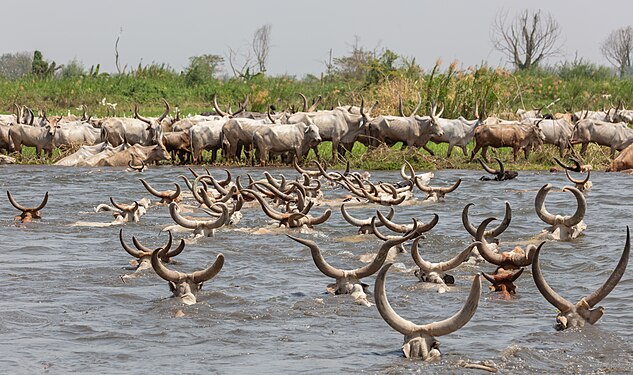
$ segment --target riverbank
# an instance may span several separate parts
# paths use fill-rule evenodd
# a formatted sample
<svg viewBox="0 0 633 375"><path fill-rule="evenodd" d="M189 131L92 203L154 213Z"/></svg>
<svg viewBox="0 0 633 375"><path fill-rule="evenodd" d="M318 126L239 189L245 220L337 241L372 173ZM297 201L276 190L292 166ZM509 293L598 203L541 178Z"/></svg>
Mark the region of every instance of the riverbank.
<svg viewBox="0 0 633 375"><path fill-rule="evenodd" d="M390 148L382 147L370 150L366 146L357 143L351 153L347 155L351 168L365 170L399 170L405 160L410 162L416 170L466 169L475 170L483 169L477 161L480 154L471 162L470 155L465 156L460 148L454 148L451 157L447 157L447 145L429 143L429 148L434 152L434 156L422 149L416 150L400 150L399 144ZM499 149L497 155L502 161L507 170L523 170L546 171L552 168L560 168L553 159L560 158L558 149L549 145L544 145L541 150L531 152L526 161L522 151L514 162L511 148ZM25 147L22 154L12 154L16 159L16 164L53 164L58 160L75 152L77 148L65 150L55 149L51 158L39 159L35 156L35 148ZM593 170L605 171L610 164L609 149L590 143L586 157L580 159L583 164L590 164ZM344 169L346 165L345 160L340 160L333 164L331 158L331 143L327 142L319 145L319 154L332 169ZM218 162L212 165L225 167L251 165L246 162L234 163L219 157ZM494 169L499 168L493 158L495 154L493 150L488 150L489 166ZM311 152L305 161L305 165L310 165L317 157ZM209 161L205 165L210 165L211 155L205 152L204 160ZM277 162L267 165L271 167L284 167L282 163ZM472 150L473 145L469 144L468 151ZM165 165L171 164L165 161Z"/></svg>

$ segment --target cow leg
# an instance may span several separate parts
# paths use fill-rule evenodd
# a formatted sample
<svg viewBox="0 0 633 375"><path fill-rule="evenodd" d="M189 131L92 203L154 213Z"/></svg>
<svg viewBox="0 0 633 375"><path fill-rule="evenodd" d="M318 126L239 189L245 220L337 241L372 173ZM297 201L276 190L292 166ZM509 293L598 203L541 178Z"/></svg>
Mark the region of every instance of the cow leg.
<svg viewBox="0 0 633 375"><path fill-rule="evenodd" d="M427 144L425 144L421 147L425 150L432 156L434 156L434 152L430 149L428 148Z"/></svg>
<svg viewBox="0 0 633 375"><path fill-rule="evenodd" d="M484 161L487 162L488 162L487 155L488 150L488 146L484 146L482 149L482 151L481 155Z"/></svg>
<svg viewBox="0 0 633 375"><path fill-rule="evenodd" d="M582 143L581 149L580 154L581 152L581 156L585 157L586 155L587 150L588 146L588 143Z"/></svg>
<svg viewBox="0 0 633 375"><path fill-rule="evenodd" d="M468 156L467 149L467 147L468 146L465 145L461 146L461 147L463 151L464 156Z"/></svg>
<svg viewBox="0 0 633 375"><path fill-rule="evenodd" d="M614 159L616 150L614 146L611 146L610 151L610 158L613 159Z"/></svg>
<svg viewBox="0 0 633 375"><path fill-rule="evenodd" d="M476 143L474 148L471 153L470 161L472 161L477 153L481 148L479 144Z"/></svg>
<svg viewBox="0 0 633 375"><path fill-rule="evenodd" d="M337 162L338 158L338 145L339 145L338 141L332 140L332 162Z"/></svg>

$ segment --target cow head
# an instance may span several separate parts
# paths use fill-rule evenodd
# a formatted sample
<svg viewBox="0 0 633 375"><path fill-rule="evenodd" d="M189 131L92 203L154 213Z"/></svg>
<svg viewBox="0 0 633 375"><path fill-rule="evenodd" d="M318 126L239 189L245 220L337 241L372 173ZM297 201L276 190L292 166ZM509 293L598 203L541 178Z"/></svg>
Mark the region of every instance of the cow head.
<svg viewBox="0 0 633 375"><path fill-rule="evenodd" d="M509 299L516 294L516 286L514 283L523 272L524 268L521 268L517 271L507 270L501 267L499 267L492 275L482 272L482 274L492 285L489 286L490 291L495 292L500 292L501 299Z"/></svg>
<svg viewBox="0 0 633 375"><path fill-rule="evenodd" d="M44 208L48 200L48 193L47 191L43 200L40 205L34 208L28 208L21 205L16 202L13 197L9 190L7 194L9 201L14 207L22 212L21 214L16 216L14 220L24 223L30 222L34 219L41 219L41 215L39 211Z"/></svg>
<svg viewBox="0 0 633 375"><path fill-rule="evenodd" d="M594 324L600 319L604 312L603 306L593 307L599 303L616 287L624 273L627 267L630 250L630 237L629 228L627 225L627 234L626 241L623 252L617 265L606 282L600 288L589 295L580 299L575 305L562 297L551 288L544 279L540 268L539 259L540 247L536 252L532 266L532 273L536 286L545 299L560 311L556 318L556 322L555 329L562 330L572 327L583 327L585 323Z"/></svg>
<svg viewBox="0 0 633 375"><path fill-rule="evenodd" d="M318 127L316 125L312 124L307 126L306 126L304 130L304 144L308 147L314 147L318 145L318 144L322 142L321 136L320 136Z"/></svg>
<svg viewBox="0 0 633 375"><path fill-rule="evenodd" d="M386 273L392 264L386 264L380 271L377 276L374 290L376 305L379 312L388 325L404 335L404 344L402 348L405 358L420 358L425 361L436 359L441 355L439 351L439 342L435 337L449 334L456 331L467 323L473 316L477 308L480 295L481 284L479 275L475 276L470 291L468 298L461 310L448 319L423 325L418 325L399 316L390 305L386 295L385 284Z"/></svg>
<svg viewBox="0 0 633 375"><path fill-rule="evenodd" d="M573 215L569 216L556 215L549 213L545 207L545 200L548 193L553 187L551 184L545 184L539 191L535 199L535 208L537 215L541 220L550 225L550 227L545 229L543 233L550 239L567 241L575 238L587 227L583 220L587 207L586 200L582 192L574 187L566 186L561 190L565 192L570 192L575 196L577 203L577 207L576 211Z"/></svg>
<svg viewBox="0 0 633 375"><path fill-rule="evenodd" d="M158 143L151 149L147 155L146 159L143 161L146 163L157 162L163 160L171 160L171 156L167 150L161 139L159 139Z"/></svg>
<svg viewBox="0 0 633 375"><path fill-rule="evenodd" d="M215 262L210 266L203 270L196 271L192 273L183 273L169 269L163 264L159 258L161 254L160 253L165 251L162 247L152 252L151 261L152 266L158 276L169 282L170 289L174 296L180 298L183 303L190 305L197 303L196 295L202 289L203 283L211 279L217 275L222 268L224 263L224 257L222 253L218 254Z"/></svg>
<svg viewBox="0 0 633 375"><path fill-rule="evenodd" d="M444 132L439 122L439 120L444 111L444 107L442 104L442 108L438 114L437 112L437 104L433 102L429 118L430 116L429 133L432 135L440 137L443 136Z"/></svg>

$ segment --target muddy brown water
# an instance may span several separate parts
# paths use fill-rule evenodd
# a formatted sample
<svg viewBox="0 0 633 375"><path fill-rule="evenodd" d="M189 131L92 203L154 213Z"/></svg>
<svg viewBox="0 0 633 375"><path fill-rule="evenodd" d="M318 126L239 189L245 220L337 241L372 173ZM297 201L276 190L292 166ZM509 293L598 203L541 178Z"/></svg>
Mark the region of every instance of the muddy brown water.
<svg viewBox="0 0 633 375"><path fill-rule="evenodd" d="M629 269L616 289L602 303L606 312L596 325L557 333L553 327L556 310L538 293L528 268L518 280L518 297L504 302L491 295L484 280L479 308L470 322L457 332L439 338L443 355L439 362L429 363L403 358L400 348L404 338L385 323L375 308L355 304L349 295L331 296L324 289L332 281L316 269L308 249L286 238L287 233L317 241L330 264L348 268L360 266L359 255L376 251L381 243L375 237L356 237L356 229L344 221L337 205L329 221L313 230L277 229L257 207L244 208L244 218L235 228L220 228L215 237L192 240L171 268L189 272L209 265L221 251L227 259L219 275L204 285L196 305L186 306L172 298L167 284L150 270L124 282L119 276L133 271L127 269L130 258L117 241L120 227L129 243L133 235L148 245L159 245L168 238L160 229L172 223L166 207L152 207L140 222L107 227L84 223L108 223L112 217L107 213L95 213L93 208L112 196L123 203L149 195L137 179L143 177L159 190L171 189L179 174L191 175L185 168L157 167L140 174L117 168L69 168L45 166L5 166L0 169L1 190L11 189L17 201L28 207L38 204L47 190L51 196L40 221L18 226L12 222L16 212L5 197L0 200L0 353L0 372L8 374L106 373L111 374L163 373L439 373L481 372L460 367L460 363L486 361L507 374L559 373L633 373L633 278ZM525 243L547 226L533 213L536 191L547 182L559 188L568 184L563 174L524 172L515 180L500 183L478 181L481 171L437 171L431 185L447 186L462 177L462 185L441 203L420 203L396 208L395 222L406 223L412 216L426 221L436 212L441 220L419 245L423 256L432 261L447 260L472 241L460 222L461 210L472 201L471 220L477 224L487 216L503 217L503 201L509 201L513 209L512 225L500 238L504 251ZM544 276L553 288L573 303L602 285L618 261L624 245L626 225L633 225L633 180L629 175L592 173L593 188L588 194L587 229L580 238L569 242L548 242L540 256ZM461 308L474 273L495 270L489 263L455 269L456 288L442 295L426 289L413 274L414 264L409 253L399 255L387 276L387 294L398 314L419 324L447 318ZM571 214L576 206L571 193L551 192L546 203L550 213ZM372 181L398 181L398 172L372 172ZM368 217L378 206L349 208L356 217ZM234 174L261 176L263 169L235 169ZM296 176L293 170L269 170L274 175ZM344 191L328 189L325 197L340 197ZM262 226L271 230L267 235L252 233ZM364 280L373 292L375 275ZM216 177L225 176L221 170L210 169ZM324 205L312 209L323 213ZM176 240L188 234L176 233Z"/></svg>

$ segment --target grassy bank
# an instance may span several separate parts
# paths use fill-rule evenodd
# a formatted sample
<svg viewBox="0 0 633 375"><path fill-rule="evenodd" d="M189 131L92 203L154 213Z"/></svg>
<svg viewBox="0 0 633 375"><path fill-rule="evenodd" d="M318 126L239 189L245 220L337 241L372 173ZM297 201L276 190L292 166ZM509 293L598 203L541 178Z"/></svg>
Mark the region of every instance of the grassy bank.
<svg viewBox="0 0 633 375"><path fill-rule="evenodd" d="M447 145L429 143L429 148L434 151L435 157L423 150L400 150L400 143L392 147L382 147L370 150L364 145L357 143L348 158L353 169L370 170L399 170L405 160L409 161L416 170L427 171L442 169L483 169L476 159L470 162L470 155L464 156L461 149L454 149L450 158L446 158ZM527 161L521 152L515 163L513 159L513 154L510 148L499 149L497 155L501 159L508 170L547 170L560 167L554 161L555 156L560 159L557 148L545 144L540 151L531 152ZM35 154L35 148L24 146L22 154L14 154L19 164L52 164L58 160L75 152L77 148L64 150L54 149L52 158L37 158ZM587 156L583 160L583 164L591 164L594 170L605 170L610 164L609 149L592 144L588 148ZM344 160L331 161L331 143L327 142L319 145L319 153L332 169L345 169L345 164ZM240 166L251 165L251 163L243 162L238 164L229 162L220 156L215 166ZM489 150L488 156L490 160L489 166L495 169L499 166L492 158L496 155L493 150ZM312 161L317 160L312 150L305 161L306 166L313 168ZM204 158L210 163L211 155L205 151ZM473 150L472 142L468 147L468 151ZM285 166L279 163L268 166Z"/></svg>
<svg viewBox="0 0 633 375"><path fill-rule="evenodd" d="M303 106L298 93L304 93L310 100L320 95L324 98L318 108L328 109L341 103L359 105L361 95L367 104L380 102L372 114L398 114L398 96L402 96L406 115L415 107L419 93L423 105L418 114L428 114L432 101L439 101L445 108L442 118L454 118L461 116L472 119L477 107L490 116L494 115L511 119L519 108L539 108L549 105L543 112L553 113L606 108L621 102L628 107L633 107L633 78L616 78L606 69L585 64L568 64L559 67L513 73L503 69L484 66L458 69L456 62L445 67L439 62L429 71L375 67L360 78L347 78L335 73L321 77L310 76L300 79L290 76L269 77L261 74L239 79L207 79L191 83L184 75L159 65L140 67L131 73L115 75L101 74L87 74L62 78L40 79L29 75L16 80L0 79L0 112L11 113L15 103L46 109L48 114L79 113L77 106L86 105L93 116L106 116L107 107L101 104L103 99L110 103L117 103L118 116L131 115L134 104L139 104L144 116L159 115L164 109L160 98L166 98L173 107L178 106L183 114L193 114L212 110L211 98L216 93L223 108L230 105L235 109L244 98L249 97L249 110L265 111L271 103L281 110L293 107L299 109ZM405 158L421 169L456 168L479 168L479 164L469 162L457 148L451 158L445 158L447 145L430 145L437 156L431 156L425 151L398 151L396 147L390 149L380 148L368 152L364 146L356 144L350 159L355 168L370 169L398 169ZM548 169L553 166L552 157L558 153L547 146L542 151L533 153L527 161L522 158L511 164L513 169ZM605 169L609 162L607 152L593 145L585 162L593 164L596 169ZM34 158L34 152L28 150L18 159L25 163L51 163ZM331 155L329 142L321 145L321 155ZM500 157L506 161L511 161L510 149L500 151ZM59 157L58 149L53 160Z"/></svg>

